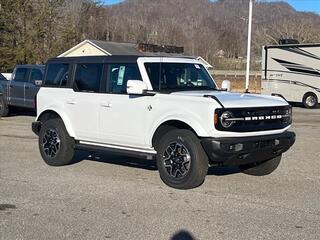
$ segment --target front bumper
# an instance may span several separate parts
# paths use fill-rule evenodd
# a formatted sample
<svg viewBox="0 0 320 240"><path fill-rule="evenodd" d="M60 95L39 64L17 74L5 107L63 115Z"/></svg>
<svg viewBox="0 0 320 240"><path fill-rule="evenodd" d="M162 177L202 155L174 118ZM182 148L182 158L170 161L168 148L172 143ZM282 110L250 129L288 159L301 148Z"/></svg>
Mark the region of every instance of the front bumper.
<svg viewBox="0 0 320 240"><path fill-rule="evenodd" d="M294 144L296 136L294 132L287 131L281 134L262 136L249 137L227 138L206 138L201 140L201 143L209 159L211 164L219 165L224 166L236 166L265 161L273 158L280 155L285 152Z"/></svg>

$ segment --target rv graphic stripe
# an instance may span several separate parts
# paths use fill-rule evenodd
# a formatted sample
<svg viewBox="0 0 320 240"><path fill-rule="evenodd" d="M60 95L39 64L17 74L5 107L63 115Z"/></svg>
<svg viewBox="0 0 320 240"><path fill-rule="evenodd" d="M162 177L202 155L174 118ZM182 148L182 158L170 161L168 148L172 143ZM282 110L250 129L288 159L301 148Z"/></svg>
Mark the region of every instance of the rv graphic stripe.
<svg viewBox="0 0 320 240"><path fill-rule="evenodd" d="M319 60L320 60L320 57L307 51L302 49L298 47L290 47L286 49L283 49L297 54L298 54L309 57Z"/></svg>
<svg viewBox="0 0 320 240"><path fill-rule="evenodd" d="M316 69L299 64L283 60L282 60L275 58L271 58L280 64L291 72L298 73L306 74L319 77L320 75L320 71Z"/></svg>
<svg viewBox="0 0 320 240"><path fill-rule="evenodd" d="M308 87L317 91L320 92L320 89L316 87L310 85L297 81L288 80L278 79L269 79L267 80L263 80L261 81L274 82L278 82L286 84L291 84L304 87Z"/></svg>

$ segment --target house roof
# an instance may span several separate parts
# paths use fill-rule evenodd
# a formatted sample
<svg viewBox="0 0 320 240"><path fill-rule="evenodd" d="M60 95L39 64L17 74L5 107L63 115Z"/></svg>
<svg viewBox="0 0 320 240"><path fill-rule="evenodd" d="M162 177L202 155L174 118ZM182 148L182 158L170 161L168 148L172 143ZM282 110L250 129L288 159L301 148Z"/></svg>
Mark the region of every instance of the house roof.
<svg viewBox="0 0 320 240"><path fill-rule="evenodd" d="M88 40L86 41L90 42L97 47L98 47L109 55L141 55L141 52L137 50L137 44L129 43L123 43L108 41L92 40Z"/></svg>
<svg viewBox="0 0 320 240"><path fill-rule="evenodd" d="M93 40L89 40L89 39L83 41L60 55L57 57L64 57L76 49L84 45L85 44L90 44L106 54L107 55L126 56L130 55L135 56L153 56L174 57L183 57L187 55L174 53L156 52L145 52L139 51L138 46L138 44L130 43L126 43L107 41Z"/></svg>

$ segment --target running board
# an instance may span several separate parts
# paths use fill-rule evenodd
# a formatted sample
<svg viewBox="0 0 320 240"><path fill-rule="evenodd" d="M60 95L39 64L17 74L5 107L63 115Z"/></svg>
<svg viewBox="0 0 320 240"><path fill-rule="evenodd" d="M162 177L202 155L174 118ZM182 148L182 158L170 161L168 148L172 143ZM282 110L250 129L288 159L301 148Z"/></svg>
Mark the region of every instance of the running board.
<svg viewBox="0 0 320 240"><path fill-rule="evenodd" d="M79 142L75 144L75 148L79 150L83 150L97 152L108 152L114 154L120 155L146 159L150 160L154 160L156 156L156 151L152 150L148 150L132 149L125 147L109 145L96 144L90 143Z"/></svg>

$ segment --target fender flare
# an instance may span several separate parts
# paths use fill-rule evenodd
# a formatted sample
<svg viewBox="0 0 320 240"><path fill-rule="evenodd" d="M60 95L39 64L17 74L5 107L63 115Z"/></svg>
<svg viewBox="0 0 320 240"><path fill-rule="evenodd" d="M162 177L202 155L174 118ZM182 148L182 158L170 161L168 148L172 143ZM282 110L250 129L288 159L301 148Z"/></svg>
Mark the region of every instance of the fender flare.
<svg viewBox="0 0 320 240"><path fill-rule="evenodd" d="M47 109L43 109L38 115L36 119L36 121L39 121L40 118L46 114L53 113L59 116L62 120L70 137L76 138L76 136L70 120L64 112L58 109L54 108L45 108ZM56 110L51 110L54 109Z"/></svg>
<svg viewBox="0 0 320 240"><path fill-rule="evenodd" d="M167 117L162 119L155 124L151 131L152 135L151 133L146 142L152 146L152 141L155 134L159 127L166 123L166 122L175 121L181 122L187 125L195 132L198 137L203 137L208 136L208 132L206 131L205 130L198 121L191 121L187 120L187 118L179 116L169 116Z"/></svg>

